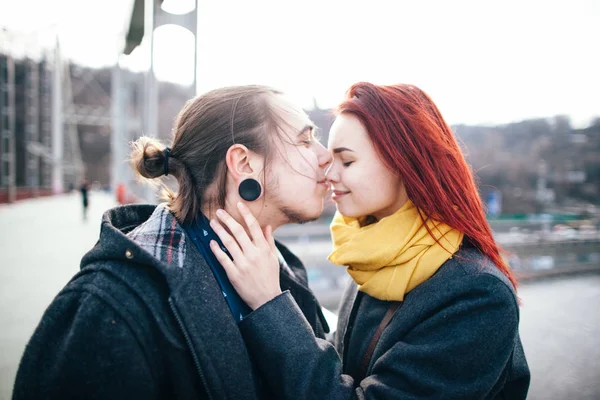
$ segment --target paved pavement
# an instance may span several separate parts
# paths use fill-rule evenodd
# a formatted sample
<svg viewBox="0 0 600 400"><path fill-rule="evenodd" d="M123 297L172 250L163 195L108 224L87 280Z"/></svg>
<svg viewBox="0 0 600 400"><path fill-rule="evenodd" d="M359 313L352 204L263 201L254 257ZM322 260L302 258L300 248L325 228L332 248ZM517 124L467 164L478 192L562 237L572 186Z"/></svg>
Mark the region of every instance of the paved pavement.
<svg viewBox="0 0 600 400"><path fill-rule="evenodd" d="M520 293L522 301L520 330L524 347L532 373L532 383L528 399L543 400L600 400L600 315L597 310L600 303L600 275L596 273L588 273L575 276L558 276L528 283L522 286Z"/></svg>
<svg viewBox="0 0 600 400"><path fill-rule="evenodd" d="M97 241L101 213L115 204L111 196L98 192L92 192L88 221L83 221L79 196L73 194L50 198L28 200L12 205L0 205L0 328L0 400L9 399L18 363L25 345L45 309L55 295L78 270L81 257ZM600 273L589 273L571 276L562 276L524 283L520 292L523 303L521 318L521 333L533 376L529 399L560 400L587 400L600 399L600 317L596 309L600 303ZM340 272L331 268L312 268L309 272L316 291L324 303L334 308L337 299L330 287L322 285L321 275ZM293 242L291 247L301 253L310 266L323 253L300 241ZM341 277L337 285L344 285Z"/></svg>
<svg viewBox="0 0 600 400"><path fill-rule="evenodd" d="M77 193L62 196L27 200L11 205L0 205L0 399L9 399L18 363L25 345L37 325L42 314L53 298L68 281L79 269L79 262L84 253L96 243L99 233L101 214L107 209L114 205L112 198L100 192L91 192L90 197L90 204L87 221L83 221L80 199Z"/></svg>

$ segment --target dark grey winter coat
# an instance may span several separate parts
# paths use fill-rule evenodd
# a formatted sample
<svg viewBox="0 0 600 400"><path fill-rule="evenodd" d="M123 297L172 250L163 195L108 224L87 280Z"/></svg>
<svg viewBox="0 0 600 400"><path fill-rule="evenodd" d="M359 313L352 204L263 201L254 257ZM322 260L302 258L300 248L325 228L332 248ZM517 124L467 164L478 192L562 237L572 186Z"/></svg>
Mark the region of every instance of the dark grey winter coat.
<svg viewBox="0 0 600 400"><path fill-rule="evenodd" d="M268 380L278 399L300 400L307 399L384 399L388 400L437 399L526 399L530 375L518 332L519 310L513 288L505 276L483 255L465 242L462 249L439 269L435 275L406 295L404 301L383 333L374 351L365 379L356 380L365 351L389 304L358 291L353 281L343 297L334 345L317 338L289 293L283 293L245 318L240 326L250 352L255 355L261 372Z"/></svg>
<svg viewBox="0 0 600 400"><path fill-rule="evenodd" d="M104 214L99 242L82 260L81 270L50 304L25 350L17 375L12 399L258 399L260 395L252 373L252 363L240 333L211 270L191 241L186 240L184 232L164 206L136 205L116 208ZM281 286L292 293L317 336L324 337L326 326L318 303L307 287L306 271L298 259L284 247L279 245L280 250L290 268L281 270Z"/></svg>

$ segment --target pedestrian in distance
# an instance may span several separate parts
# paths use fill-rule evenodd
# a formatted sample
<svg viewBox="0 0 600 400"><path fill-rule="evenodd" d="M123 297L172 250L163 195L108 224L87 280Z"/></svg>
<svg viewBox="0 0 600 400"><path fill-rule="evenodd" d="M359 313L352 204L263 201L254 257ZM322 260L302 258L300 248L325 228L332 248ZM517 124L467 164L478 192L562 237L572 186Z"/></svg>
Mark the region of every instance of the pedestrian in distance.
<svg viewBox="0 0 600 400"><path fill-rule="evenodd" d="M82 180L79 190L81 195L82 206L83 216L84 221L87 220L89 202L90 186L86 178Z"/></svg>

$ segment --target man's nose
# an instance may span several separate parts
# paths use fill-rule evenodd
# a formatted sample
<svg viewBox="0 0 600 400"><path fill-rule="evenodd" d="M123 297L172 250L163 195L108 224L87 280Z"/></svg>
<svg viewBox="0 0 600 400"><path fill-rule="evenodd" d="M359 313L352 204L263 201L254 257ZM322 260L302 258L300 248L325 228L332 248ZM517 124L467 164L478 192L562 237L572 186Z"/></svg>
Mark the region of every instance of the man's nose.
<svg viewBox="0 0 600 400"><path fill-rule="evenodd" d="M318 156L319 166L322 168L326 168L331 165L332 160L332 156L330 152L321 144L319 142L317 152L318 150Z"/></svg>

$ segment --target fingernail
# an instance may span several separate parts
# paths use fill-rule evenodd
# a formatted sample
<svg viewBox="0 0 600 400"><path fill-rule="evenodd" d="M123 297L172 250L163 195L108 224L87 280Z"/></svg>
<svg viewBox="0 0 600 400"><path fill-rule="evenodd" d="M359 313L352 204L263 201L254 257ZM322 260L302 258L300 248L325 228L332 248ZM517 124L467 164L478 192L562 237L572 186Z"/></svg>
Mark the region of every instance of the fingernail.
<svg viewBox="0 0 600 400"><path fill-rule="evenodd" d="M217 215L219 216L223 216L224 211L222 209L218 209L216 212Z"/></svg>
<svg viewBox="0 0 600 400"><path fill-rule="evenodd" d="M238 208L244 210L245 210L246 207L241 201L237 203Z"/></svg>

